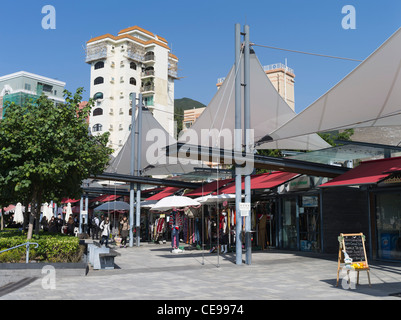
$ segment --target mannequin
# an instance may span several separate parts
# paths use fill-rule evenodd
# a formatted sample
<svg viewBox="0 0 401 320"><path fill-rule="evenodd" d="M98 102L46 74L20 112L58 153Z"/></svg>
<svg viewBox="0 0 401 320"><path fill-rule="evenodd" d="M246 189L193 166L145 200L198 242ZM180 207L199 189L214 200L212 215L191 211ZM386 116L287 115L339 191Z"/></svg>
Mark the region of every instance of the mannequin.
<svg viewBox="0 0 401 320"><path fill-rule="evenodd" d="M176 253L181 252L183 251L179 249L179 235L181 223L181 218L179 212L174 207L170 215L169 223L171 228L172 248L173 248L172 252Z"/></svg>
<svg viewBox="0 0 401 320"><path fill-rule="evenodd" d="M220 227L221 243L222 253L227 253L228 234L227 233L227 212L224 210L223 210L220 222Z"/></svg>

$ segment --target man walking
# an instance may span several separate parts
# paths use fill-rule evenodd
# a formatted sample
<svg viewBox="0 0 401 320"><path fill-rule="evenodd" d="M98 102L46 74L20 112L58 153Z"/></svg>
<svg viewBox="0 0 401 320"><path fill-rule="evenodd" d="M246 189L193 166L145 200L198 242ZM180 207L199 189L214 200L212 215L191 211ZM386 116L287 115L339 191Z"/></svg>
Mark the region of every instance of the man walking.
<svg viewBox="0 0 401 320"><path fill-rule="evenodd" d="M91 225L92 229L91 233L92 235L92 239L93 241L96 235L96 239L99 240L99 225L100 223L98 218L95 214L92 218Z"/></svg>

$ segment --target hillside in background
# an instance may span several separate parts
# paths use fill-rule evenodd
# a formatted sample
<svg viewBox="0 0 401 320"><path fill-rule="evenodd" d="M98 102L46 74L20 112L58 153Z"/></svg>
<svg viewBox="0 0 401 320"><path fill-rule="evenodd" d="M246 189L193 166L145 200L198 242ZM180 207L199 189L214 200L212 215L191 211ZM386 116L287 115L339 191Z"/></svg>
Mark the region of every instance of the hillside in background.
<svg viewBox="0 0 401 320"><path fill-rule="evenodd" d="M175 112L182 110L183 111L184 110L196 108L201 108L206 106L200 102L197 101L189 98L182 98L180 99L176 99L174 100Z"/></svg>
<svg viewBox="0 0 401 320"><path fill-rule="evenodd" d="M192 99L188 98L183 98L179 99L175 99L174 102L174 107L175 111L174 120L177 121L177 132L180 132L182 129L182 125L184 110L188 110L189 109L206 107L206 105L202 104L202 103Z"/></svg>

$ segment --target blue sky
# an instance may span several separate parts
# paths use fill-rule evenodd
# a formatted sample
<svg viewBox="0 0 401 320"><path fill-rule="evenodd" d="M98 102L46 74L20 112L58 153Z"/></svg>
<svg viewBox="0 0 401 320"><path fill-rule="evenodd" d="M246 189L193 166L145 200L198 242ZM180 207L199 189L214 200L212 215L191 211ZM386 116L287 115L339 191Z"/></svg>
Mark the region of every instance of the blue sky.
<svg viewBox="0 0 401 320"><path fill-rule="evenodd" d="M179 76L183 78L175 83L175 98L189 97L207 105L215 94L217 78L226 76L234 61L234 23L250 24L250 41L258 44L360 59L366 58L401 26L401 1L393 0L283 0L279 1L261 0L205 0L201 1L185 0L169 1L165 0L139 1L117 0L113 1L67 0L2 0L0 27L0 76L22 70L66 81L68 90L73 91L82 85L87 91L84 98L89 97L89 67L84 61L84 46L90 38L108 33L115 35L124 28L137 25L164 37L179 59ZM296 111L300 112L323 94L356 67L359 63L303 55L255 47L255 51L262 65L283 62L287 58L289 67L295 70L296 78L295 91ZM41 12L43 5L52 4L56 10L56 30L44 30L40 24L44 16ZM353 5L356 10L356 30L343 30L341 23L344 16L341 12L344 5Z"/></svg>

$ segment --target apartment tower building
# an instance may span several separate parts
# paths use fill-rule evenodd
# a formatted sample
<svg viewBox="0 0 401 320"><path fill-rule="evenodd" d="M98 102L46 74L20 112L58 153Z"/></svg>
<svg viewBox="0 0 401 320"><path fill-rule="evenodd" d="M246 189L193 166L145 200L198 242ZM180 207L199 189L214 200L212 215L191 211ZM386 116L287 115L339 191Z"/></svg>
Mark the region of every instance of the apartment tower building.
<svg viewBox="0 0 401 320"><path fill-rule="evenodd" d="M4 108L7 102L13 102L20 106L26 103L34 103L43 93L56 103L63 103L65 102L63 93L66 83L58 80L31 73L24 71L21 71L7 75L0 76L0 120L4 115Z"/></svg>
<svg viewBox="0 0 401 320"><path fill-rule="evenodd" d="M132 96L135 91L137 100L140 92L143 97L143 105L149 108L156 120L172 135L174 134L174 82L177 78L177 68L178 58L171 53L166 39L142 28L135 26L120 31L117 36L107 34L88 40L86 48L86 62L91 65L90 80L90 94L95 100L95 105L92 110L90 118L90 127L93 134L99 134L110 131L109 146L115 150L114 155L119 151L129 136L132 110Z"/></svg>

